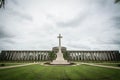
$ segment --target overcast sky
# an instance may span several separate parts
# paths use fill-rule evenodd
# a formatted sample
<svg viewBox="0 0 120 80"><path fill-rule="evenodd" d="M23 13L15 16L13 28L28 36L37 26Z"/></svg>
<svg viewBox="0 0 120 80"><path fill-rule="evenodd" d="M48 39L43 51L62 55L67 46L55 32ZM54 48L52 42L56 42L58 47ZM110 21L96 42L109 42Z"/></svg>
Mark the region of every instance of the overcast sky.
<svg viewBox="0 0 120 80"><path fill-rule="evenodd" d="M62 42L63 47L64 46L68 48L66 49L79 50L120 50L120 3L116 4L115 5L114 0L7 0L5 9L0 9L0 50L9 50L14 49L21 50L51 50L52 47L57 46L58 46L58 41L57 37L60 32L63 37Z"/></svg>

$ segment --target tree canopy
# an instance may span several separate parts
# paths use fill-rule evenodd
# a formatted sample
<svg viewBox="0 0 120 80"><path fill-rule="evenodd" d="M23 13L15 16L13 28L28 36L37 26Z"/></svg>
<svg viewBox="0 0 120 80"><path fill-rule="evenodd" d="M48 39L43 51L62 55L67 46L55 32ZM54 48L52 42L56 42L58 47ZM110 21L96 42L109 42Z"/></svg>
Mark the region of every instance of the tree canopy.
<svg viewBox="0 0 120 80"><path fill-rule="evenodd" d="M0 0L0 8L4 7L3 8L6 6L5 5L5 0Z"/></svg>
<svg viewBox="0 0 120 80"><path fill-rule="evenodd" d="M115 0L115 4L116 3L120 2L120 0Z"/></svg>

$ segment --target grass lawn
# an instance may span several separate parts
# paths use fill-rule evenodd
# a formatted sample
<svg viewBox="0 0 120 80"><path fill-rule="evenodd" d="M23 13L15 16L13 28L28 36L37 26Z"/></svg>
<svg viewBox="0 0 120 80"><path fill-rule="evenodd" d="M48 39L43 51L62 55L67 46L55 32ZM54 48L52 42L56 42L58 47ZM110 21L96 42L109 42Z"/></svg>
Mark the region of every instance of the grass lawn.
<svg viewBox="0 0 120 80"><path fill-rule="evenodd" d="M25 63L0 63L0 67L11 66L24 64ZM4 66L1 65L5 64L4 65Z"/></svg>
<svg viewBox="0 0 120 80"><path fill-rule="evenodd" d="M120 80L120 70L113 69L103 68L91 66L86 65L72 66L44 66L37 64L33 64L35 65L31 65L22 67L15 68L5 69L0 69L0 80Z"/></svg>

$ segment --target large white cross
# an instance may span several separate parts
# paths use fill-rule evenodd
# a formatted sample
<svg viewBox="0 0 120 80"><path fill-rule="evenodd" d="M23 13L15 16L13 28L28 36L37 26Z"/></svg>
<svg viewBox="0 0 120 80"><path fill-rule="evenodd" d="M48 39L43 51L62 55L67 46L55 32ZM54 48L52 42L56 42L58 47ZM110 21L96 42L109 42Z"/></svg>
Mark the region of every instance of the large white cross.
<svg viewBox="0 0 120 80"><path fill-rule="evenodd" d="M56 38L59 38L59 47L57 48L59 48L58 52L61 53L61 39L62 37L60 33L59 36Z"/></svg>

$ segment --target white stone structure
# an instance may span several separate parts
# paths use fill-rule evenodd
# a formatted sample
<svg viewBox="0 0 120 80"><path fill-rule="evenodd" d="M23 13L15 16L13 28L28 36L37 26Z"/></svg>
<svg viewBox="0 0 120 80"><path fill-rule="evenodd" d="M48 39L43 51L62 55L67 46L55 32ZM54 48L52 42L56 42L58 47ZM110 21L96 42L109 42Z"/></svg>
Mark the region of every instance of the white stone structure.
<svg viewBox="0 0 120 80"><path fill-rule="evenodd" d="M61 50L61 39L62 37L60 33L58 37L59 39L59 44L58 48L59 50L58 51L56 60L52 60L54 61L50 63L52 64L70 64L70 63L66 61L68 60L64 60L62 51Z"/></svg>

